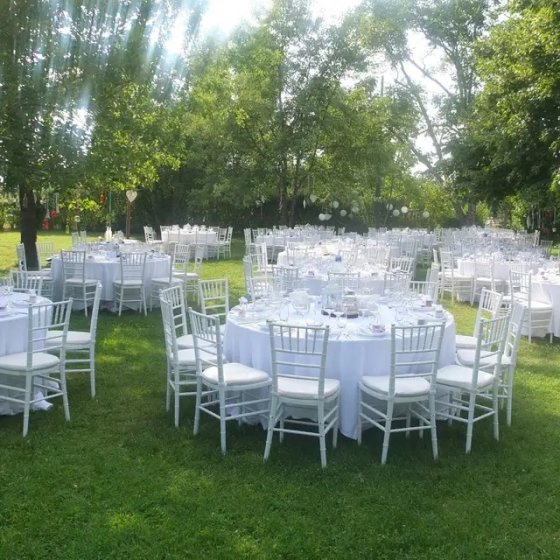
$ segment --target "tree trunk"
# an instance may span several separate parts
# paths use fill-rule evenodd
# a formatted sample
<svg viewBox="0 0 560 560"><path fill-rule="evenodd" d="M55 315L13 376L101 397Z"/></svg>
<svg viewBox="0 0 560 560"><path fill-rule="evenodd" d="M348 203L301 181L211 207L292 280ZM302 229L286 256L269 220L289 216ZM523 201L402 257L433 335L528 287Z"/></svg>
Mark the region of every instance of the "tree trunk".
<svg viewBox="0 0 560 560"><path fill-rule="evenodd" d="M21 217L21 241L24 245L28 270L38 270L38 259L36 243L37 239L37 206L34 193L31 188L19 186L19 197Z"/></svg>

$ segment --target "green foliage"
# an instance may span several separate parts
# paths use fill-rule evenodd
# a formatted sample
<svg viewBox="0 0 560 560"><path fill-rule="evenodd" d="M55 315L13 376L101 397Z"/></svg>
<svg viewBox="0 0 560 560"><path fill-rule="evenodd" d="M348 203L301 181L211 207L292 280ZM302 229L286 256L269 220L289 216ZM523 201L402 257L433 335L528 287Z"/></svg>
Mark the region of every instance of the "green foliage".
<svg viewBox="0 0 560 560"><path fill-rule="evenodd" d="M480 43L478 57L478 69L485 86L477 101L476 112L470 125L471 141L483 155L479 184L495 197L526 191L524 197L544 208L555 200L550 194L558 189L558 123L560 116L560 41L557 30L560 23L560 8L555 0L532 3L515 2L510 4L508 16L493 28L488 38Z"/></svg>

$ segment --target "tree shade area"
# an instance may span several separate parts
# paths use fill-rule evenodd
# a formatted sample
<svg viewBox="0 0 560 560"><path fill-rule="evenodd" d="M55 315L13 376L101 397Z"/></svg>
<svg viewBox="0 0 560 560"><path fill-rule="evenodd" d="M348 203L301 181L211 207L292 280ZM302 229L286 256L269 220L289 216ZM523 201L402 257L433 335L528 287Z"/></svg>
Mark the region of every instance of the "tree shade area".
<svg viewBox="0 0 560 560"><path fill-rule="evenodd" d="M365 0L334 24L316 17L305 0L275 0L250 23L242 22L231 35L222 39L198 33L206 5L196 0L34 1L8 0L0 29L0 221L6 226L20 227L31 266L36 232L40 227L101 230L106 223L123 224L127 189L140 191L134 207L135 225L213 221L244 226L276 223L289 224L327 220L357 230L370 226L443 226L479 223L494 215L507 227L541 229L545 235L555 231L558 182L559 2L552 0L499 3L488 0Z"/></svg>

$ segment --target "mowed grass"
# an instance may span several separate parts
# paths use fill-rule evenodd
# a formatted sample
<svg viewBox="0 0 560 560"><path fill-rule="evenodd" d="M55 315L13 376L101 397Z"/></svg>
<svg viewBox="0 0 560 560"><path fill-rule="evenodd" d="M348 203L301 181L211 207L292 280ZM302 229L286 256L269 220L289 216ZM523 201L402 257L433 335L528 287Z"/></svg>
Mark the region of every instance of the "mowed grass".
<svg viewBox="0 0 560 560"><path fill-rule="evenodd" d="M381 438L378 432L367 431L362 446L341 436L337 450L328 447L328 469L321 470L317 441L288 435L282 445L275 441L269 462L262 464L265 434L256 426L228 425L228 455L220 454L218 423L204 416L199 436L192 436L193 400L185 397L181 403L181 426L175 429L171 414L165 411L165 361L160 313L155 311L147 316L101 312L98 330L97 367L97 397L91 399L87 377L74 374L68 383L72 421L65 422L59 401L49 412L32 413L29 437L21 438L22 416L0 417L0 559L58 559L307 558L421 558L558 558L560 541L559 484L560 383L558 342L522 342L516 379L513 424L509 429L502 421L500 442L493 440L490 420L476 424L472 454L464 455L465 430L463 425L439 424L440 459L432 461L430 438L392 436L388 464L380 466ZM233 303L243 293L242 242L235 243L233 260L203 263L204 277L230 277ZM16 234L0 233L1 269L14 266ZM459 332L471 332L475 311L466 305L447 305L456 317ZM72 315L73 328L85 328L87 323L81 314ZM60 247L70 240L60 236Z"/></svg>

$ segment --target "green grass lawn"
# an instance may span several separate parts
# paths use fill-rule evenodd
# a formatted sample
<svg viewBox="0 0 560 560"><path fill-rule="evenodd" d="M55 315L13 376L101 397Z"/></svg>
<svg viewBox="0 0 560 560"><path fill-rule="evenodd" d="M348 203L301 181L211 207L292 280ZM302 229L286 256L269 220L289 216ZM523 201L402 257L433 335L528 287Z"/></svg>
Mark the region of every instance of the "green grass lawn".
<svg viewBox="0 0 560 560"><path fill-rule="evenodd" d="M440 460L432 461L430 439L392 435L388 464L380 466L381 438L378 432L368 431L361 446L341 436L337 450L328 449L328 469L321 470L317 441L288 435L282 445L275 442L269 462L262 464L265 434L259 427L229 425L227 456L221 456L218 423L204 416L198 437L192 435L193 401L184 398L180 428L174 428L172 414L165 411L165 360L160 313L155 311L146 317L131 312L119 317L105 311L99 315L97 359L97 397L91 400L87 376L73 375L68 383L72 420L66 424L59 401L50 412L32 413L28 438L21 438L22 416L0 417L0 559L82 559L283 558L445 559L558 558L560 554L560 373L560 345L538 340L529 345L522 340L515 386L513 425L509 428L502 421L500 442L493 441L491 421L476 424L471 455L464 455L465 426L439 424ZM234 261L204 262L203 275L209 278L230 277L233 303L243 292L240 241L234 245ZM14 266L17 234L0 232L0 271ZM465 305L449 305L457 320L459 333L472 331L475 310ZM81 313L72 315L73 328L85 328L87 324ZM55 236L59 248L69 245L69 236Z"/></svg>

